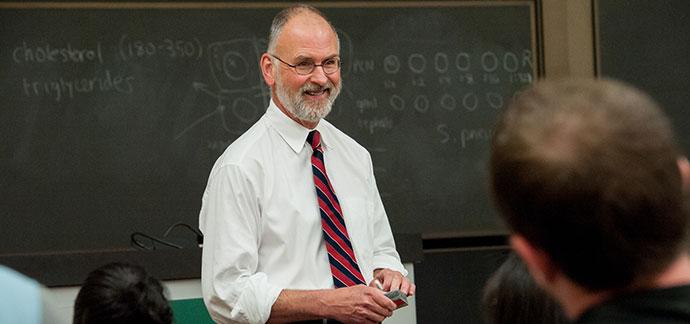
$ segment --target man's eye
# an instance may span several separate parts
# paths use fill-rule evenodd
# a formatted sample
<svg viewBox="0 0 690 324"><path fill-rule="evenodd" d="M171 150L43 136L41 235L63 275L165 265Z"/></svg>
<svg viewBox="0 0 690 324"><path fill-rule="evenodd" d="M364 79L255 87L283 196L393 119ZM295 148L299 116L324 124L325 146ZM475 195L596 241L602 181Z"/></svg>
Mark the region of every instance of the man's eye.
<svg viewBox="0 0 690 324"><path fill-rule="evenodd" d="M303 61L305 62L300 62L295 65L298 67L309 67L313 65L313 63L311 62Z"/></svg>
<svg viewBox="0 0 690 324"><path fill-rule="evenodd" d="M328 59L330 60L326 60L323 64L323 65L328 66L332 66L337 65L337 60L335 59Z"/></svg>

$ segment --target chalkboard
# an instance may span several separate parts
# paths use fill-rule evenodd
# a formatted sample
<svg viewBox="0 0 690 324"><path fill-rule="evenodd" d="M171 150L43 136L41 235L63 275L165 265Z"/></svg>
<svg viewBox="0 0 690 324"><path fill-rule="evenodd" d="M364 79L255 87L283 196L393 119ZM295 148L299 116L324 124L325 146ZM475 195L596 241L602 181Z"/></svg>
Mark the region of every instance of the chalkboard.
<svg viewBox="0 0 690 324"><path fill-rule="evenodd" d="M260 118L268 105L269 93L258 71L258 57L264 52L271 19L279 9L275 3L170 3L143 3L35 4L0 4L0 95L3 99L0 111L0 221L3 229L0 238L0 255L81 251L105 252L130 249L130 233L140 232L159 237L174 224L180 222L196 226L202 194L211 166L227 145ZM379 186L394 233L420 233L425 237L463 236L502 233L504 229L492 208L486 186L486 165L494 118L505 102L537 76L539 63L534 1L467 2L341 2L324 3L322 9L337 27L341 41L343 91L328 119L371 151ZM193 235L178 233L186 241L179 244L195 246Z"/></svg>
<svg viewBox="0 0 690 324"><path fill-rule="evenodd" d="M640 0L596 0L597 66L598 75L616 78L632 84L644 90L660 103L672 120L681 145L686 154L690 153L690 114L687 107L690 102L690 40L690 1L681 0L648 1Z"/></svg>
<svg viewBox="0 0 690 324"><path fill-rule="evenodd" d="M504 245L500 246L479 248L448 249L425 254L424 261L416 265L414 270L415 282L418 288L415 297L417 309L417 323L487 323L482 303L483 291L486 282L505 260L509 254L511 248Z"/></svg>

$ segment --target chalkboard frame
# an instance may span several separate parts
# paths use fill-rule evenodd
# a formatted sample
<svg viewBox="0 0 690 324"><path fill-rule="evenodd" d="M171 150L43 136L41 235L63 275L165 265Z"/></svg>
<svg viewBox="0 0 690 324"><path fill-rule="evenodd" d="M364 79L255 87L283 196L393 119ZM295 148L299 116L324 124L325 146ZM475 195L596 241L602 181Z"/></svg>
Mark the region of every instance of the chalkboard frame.
<svg viewBox="0 0 690 324"><path fill-rule="evenodd" d="M49 287L76 285L80 284L90 270L106 262L119 261L129 261L138 263L150 270L153 275L165 280L199 278L201 263L201 249L194 248L176 249L167 248L153 251L125 250L118 249L108 250L56 251L40 253L0 254L0 264L8 265L33 277ZM532 51L534 55L535 78L544 76L542 12L541 0L466 0L464 1L428 1L424 2L406 1L377 1L373 2L353 1L328 1L311 3L320 8L361 7L427 7L437 5L466 6L493 6L521 4L530 6L532 13ZM87 9L185 9L242 8L264 8L283 7L289 5L288 1L282 2L252 2L248 1L226 2L142 2L33 2L29 2L0 2L0 9L49 9L64 10ZM450 232L427 235L395 233L403 260L407 262L421 261L421 238L444 238L464 236L476 237L502 235L505 231L494 232L462 233Z"/></svg>

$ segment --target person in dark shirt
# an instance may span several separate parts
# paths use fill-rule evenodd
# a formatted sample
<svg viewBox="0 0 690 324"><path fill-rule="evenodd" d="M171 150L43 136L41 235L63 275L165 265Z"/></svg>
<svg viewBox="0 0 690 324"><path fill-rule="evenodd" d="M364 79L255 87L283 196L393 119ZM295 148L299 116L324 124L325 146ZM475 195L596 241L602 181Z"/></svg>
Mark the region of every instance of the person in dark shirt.
<svg viewBox="0 0 690 324"><path fill-rule="evenodd" d="M537 283L558 300L567 316L576 323L690 323L690 259L687 252L688 200L684 190L690 177L688 163L677 145L670 122L656 103L641 91L613 80L564 80L539 82L516 97L499 119L493 140L490 162L491 188L496 202L511 231L510 244L523 259Z"/></svg>

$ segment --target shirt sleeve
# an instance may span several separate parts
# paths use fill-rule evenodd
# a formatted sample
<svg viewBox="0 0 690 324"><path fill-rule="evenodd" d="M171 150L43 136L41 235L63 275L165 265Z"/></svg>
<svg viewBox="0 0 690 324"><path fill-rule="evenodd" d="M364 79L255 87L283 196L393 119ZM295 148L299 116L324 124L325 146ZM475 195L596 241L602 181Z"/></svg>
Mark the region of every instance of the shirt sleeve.
<svg viewBox="0 0 690 324"><path fill-rule="evenodd" d="M272 306L282 289L269 283L267 275L257 271L261 224L260 208L257 196L256 184L237 165L227 165L219 168L210 178L204 194L200 216L200 227L204 235L201 282L204 300L211 316L216 323L263 323L268 320Z"/></svg>
<svg viewBox="0 0 690 324"><path fill-rule="evenodd" d="M373 246L374 250L373 257L373 269L386 268L398 271L405 277L408 273L401 262L400 257L396 249L394 240L389 222L377 186L373 170L373 166L370 155L368 155L369 171L369 195L373 200L372 216L374 237L373 235Z"/></svg>

